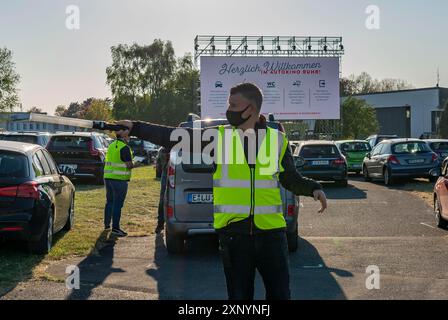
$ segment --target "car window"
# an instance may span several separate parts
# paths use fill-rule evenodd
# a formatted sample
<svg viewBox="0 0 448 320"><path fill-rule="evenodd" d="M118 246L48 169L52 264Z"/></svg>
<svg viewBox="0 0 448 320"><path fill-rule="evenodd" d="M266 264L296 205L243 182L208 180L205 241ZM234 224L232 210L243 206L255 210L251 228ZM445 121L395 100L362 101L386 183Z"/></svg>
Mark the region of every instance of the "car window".
<svg viewBox="0 0 448 320"><path fill-rule="evenodd" d="M59 172L55 163L52 157L46 150L42 150L43 153L47 161L50 168L52 174L59 174Z"/></svg>
<svg viewBox="0 0 448 320"><path fill-rule="evenodd" d="M335 145L306 145L304 146L303 146L300 152L300 156L304 158L331 158L339 155L339 151Z"/></svg>
<svg viewBox="0 0 448 320"><path fill-rule="evenodd" d="M91 139L90 137L70 136L58 136L50 138L52 139L49 145L49 149L63 149L84 150L88 150Z"/></svg>
<svg viewBox="0 0 448 320"><path fill-rule="evenodd" d="M403 142L405 143L401 143L395 144L392 148L392 150L394 154L409 154L422 153L426 153L431 151L429 147L426 143L422 142Z"/></svg>
<svg viewBox="0 0 448 320"><path fill-rule="evenodd" d="M41 150L40 150L36 152L37 158L39 159L41 166L43 170L44 175L51 175L52 173L50 169L50 167L46 159Z"/></svg>
<svg viewBox="0 0 448 320"><path fill-rule="evenodd" d="M382 144L379 144L375 146L371 152L371 155L374 156L378 155L382 147Z"/></svg>
<svg viewBox="0 0 448 320"><path fill-rule="evenodd" d="M0 178L24 178L29 176L29 171L28 160L26 156L22 154L3 150L0 150Z"/></svg>
<svg viewBox="0 0 448 320"><path fill-rule="evenodd" d="M37 144L37 136L31 135L4 135L3 137L2 135L2 140L19 142L35 144Z"/></svg>
<svg viewBox="0 0 448 320"><path fill-rule="evenodd" d="M102 138L98 136L97 136L93 137L93 138L95 149L102 149L104 148L104 144L103 146L101 139L102 141Z"/></svg>
<svg viewBox="0 0 448 320"><path fill-rule="evenodd" d="M33 170L35 173L36 177L40 177L40 176L44 175L44 171L40 161L35 153L33 156L33 161L32 166L33 164Z"/></svg>
<svg viewBox="0 0 448 320"><path fill-rule="evenodd" d="M346 142L348 143L342 143L340 149L345 152L358 152L362 151L367 152L371 151L371 149L370 145L366 142Z"/></svg>
<svg viewBox="0 0 448 320"><path fill-rule="evenodd" d="M448 142L435 142L430 144L431 149L435 151L448 151Z"/></svg>

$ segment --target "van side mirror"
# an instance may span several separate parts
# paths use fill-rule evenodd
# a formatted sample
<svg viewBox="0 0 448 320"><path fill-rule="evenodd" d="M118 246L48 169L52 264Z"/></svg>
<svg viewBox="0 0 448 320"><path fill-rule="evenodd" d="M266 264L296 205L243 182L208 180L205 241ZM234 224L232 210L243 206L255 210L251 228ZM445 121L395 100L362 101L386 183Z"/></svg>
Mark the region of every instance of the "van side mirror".
<svg viewBox="0 0 448 320"><path fill-rule="evenodd" d="M305 161L303 157L297 156L295 157L294 158L295 166L298 168L300 168L304 166L305 165Z"/></svg>

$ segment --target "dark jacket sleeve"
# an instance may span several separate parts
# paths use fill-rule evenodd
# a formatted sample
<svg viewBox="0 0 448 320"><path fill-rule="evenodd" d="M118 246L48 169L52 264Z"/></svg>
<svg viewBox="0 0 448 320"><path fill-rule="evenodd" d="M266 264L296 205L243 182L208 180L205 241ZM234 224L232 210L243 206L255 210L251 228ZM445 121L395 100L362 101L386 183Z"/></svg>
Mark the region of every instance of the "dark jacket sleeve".
<svg viewBox="0 0 448 320"><path fill-rule="evenodd" d="M130 133L131 136L135 136L140 139L151 142L156 145L162 146L170 150L178 141L170 141L170 136L173 131L178 128L167 126L159 125L151 123L139 121L133 122L133 127Z"/></svg>
<svg viewBox="0 0 448 320"><path fill-rule="evenodd" d="M291 152L290 147L288 147L282 160L282 165L284 170L279 176L279 180L283 187L296 195L313 196L313 191L322 189L321 184L312 179L307 178L302 176L296 169L293 158Z"/></svg>

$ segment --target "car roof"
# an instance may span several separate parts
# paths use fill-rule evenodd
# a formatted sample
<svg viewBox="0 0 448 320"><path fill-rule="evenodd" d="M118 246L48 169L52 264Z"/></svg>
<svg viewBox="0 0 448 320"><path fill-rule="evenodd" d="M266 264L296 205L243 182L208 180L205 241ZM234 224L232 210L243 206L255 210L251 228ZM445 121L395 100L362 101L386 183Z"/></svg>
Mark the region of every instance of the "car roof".
<svg viewBox="0 0 448 320"><path fill-rule="evenodd" d="M12 131L8 131L10 132L4 132L0 133L0 134L5 135L26 135L30 136L47 135L52 135L48 132L39 132L29 131L31 132L25 131L16 131L18 132Z"/></svg>
<svg viewBox="0 0 448 320"><path fill-rule="evenodd" d="M0 150L4 150L22 153L30 153L35 150L38 149L42 149L42 147L38 145L34 144L25 143L12 141L6 141L2 140L1 142L0 140Z"/></svg>
<svg viewBox="0 0 448 320"><path fill-rule="evenodd" d="M448 142L448 139L425 139L422 141L429 142Z"/></svg>
<svg viewBox="0 0 448 320"><path fill-rule="evenodd" d="M334 141L316 140L310 140L308 141L304 141L301 143L301 147L307 145L335 145L335 143Z"/></svg>
<svg viewBox="0 0 448 320"><path fill-rule="evenodd" d="M337 143L341 143L339 144L346 143L356 142L363 143L367 143L367 141L363 140L339 140L335 142Z"/></svg>
<svg viewBox="0 0 448 320"><path fill-rule="evenodd" d="M53 134L52 137L69 136L74 136L87 137L96 136L100 136L100 134L96 132L60 132Z"/></svg>
<svg viewBox="0 0 448 320"><path fill-rule="evenodd" d="M380 143L395 143L412 142L424 142L423 140L412 138L399 138L397 139L392 139L384 140Z"/></svg>

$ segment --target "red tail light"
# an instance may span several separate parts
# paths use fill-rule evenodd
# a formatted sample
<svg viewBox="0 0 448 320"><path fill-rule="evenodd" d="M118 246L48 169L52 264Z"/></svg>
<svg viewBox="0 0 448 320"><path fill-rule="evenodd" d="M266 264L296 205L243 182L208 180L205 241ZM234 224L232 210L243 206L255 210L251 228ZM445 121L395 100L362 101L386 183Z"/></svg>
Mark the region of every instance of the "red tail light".
<svg viewBox="0 0 448 320"><path fill-rule="evenodd" d="M170 188L174 188L175 186L175 167L171 164L169 164L168 169L168 179Z"/></svg>
<svg viewBox="0 0 448 320"><path fill-rule="evenodd" d="M90 155L95 156L99 156L100 154L99 150L97 150L94 146L94 144L92 140L91 139L88 143L88 144Z"/></svg>
<svg viewBox="0 0 448 320"><path fill-rule="evenodd" d="M173 207L169 206L167 206L166 210L167 216L168 218L172 218L174 215L174 211Z"/></svg>
<svg viewBox="0 0 448 320"><path fill-rule="evenodd" d="M344 158L340 158L335 160L332 162L336 165L345 165L346 163Z"/></svg>
<svg viewBox="0 0 448 320"><path fill-rule="evenodd" d="M438 159L438 155L436 153L432 153L432 162L436 162Z"/></svg>
<svg viewBox="0 0 448 320"><path fill-rule="evenodd" d="M23 228L21 227L7 227L3 228L0 228L0 231L14 232L15 231L23 231Z"/></svg>
<svg viewBox="0 0 448 320"><path fill-rule="evenodd" d="M288 205L287 208L287 216L291 217L294 216L295 212L295 206L293 205Z"/></svg>
<svg viewBox="0 0 448 320"><path fill-rule="evenodd" d="M26 183L19 186L17 190L17 197L22 198L32 198L38 200L39 196L38 183L32 181Z"/></svg>
<svg viewBox="0 0 448 320"><path fill-rule="evenodd" d="M18 186L15 186L11 187L6 187L0 188L0 196L3 197L16 197L17 193Z"/></svg>
<svg viewBox="0 0 448 320"><path fill-rule="evenodd" d="M0 196L3 197L9 197L28 198L32 198L38 200L39 198L39 194L38 185L36 182L32 181L16 186L0 188Z"/></svg>
<svg viewBox="0 0 448 320"><path fill-rule="evenodd" d="M389 162L393 164L400 164L400 162L396 156L392 156L394 155L390 156L389 156L387 160Z"/></svg>

